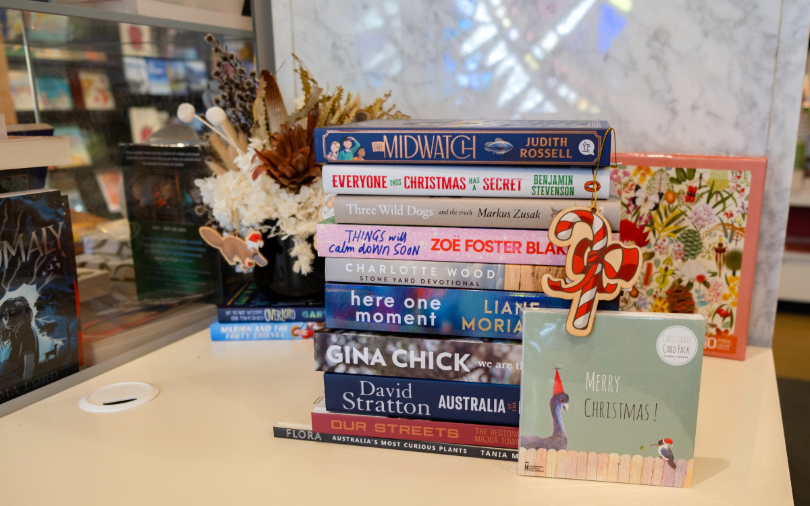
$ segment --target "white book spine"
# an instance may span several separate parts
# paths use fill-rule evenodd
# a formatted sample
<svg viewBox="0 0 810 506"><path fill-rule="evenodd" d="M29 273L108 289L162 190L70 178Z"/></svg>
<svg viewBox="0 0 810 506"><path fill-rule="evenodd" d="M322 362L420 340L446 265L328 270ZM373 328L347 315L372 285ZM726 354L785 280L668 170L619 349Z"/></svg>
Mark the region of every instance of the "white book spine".
<svg viewBox="0 0 810 506"><path fill-rule="evenodd" d="M591 169L512 167L514 168L470 166L433 166L326 164L323 169L324 192L328 194L413 195L474 197L547 198L573 198L586 199L591 198L591 189L594 185ZM610 168L604 168L597 171L597 199L608 199L610 182Z"/></svg>

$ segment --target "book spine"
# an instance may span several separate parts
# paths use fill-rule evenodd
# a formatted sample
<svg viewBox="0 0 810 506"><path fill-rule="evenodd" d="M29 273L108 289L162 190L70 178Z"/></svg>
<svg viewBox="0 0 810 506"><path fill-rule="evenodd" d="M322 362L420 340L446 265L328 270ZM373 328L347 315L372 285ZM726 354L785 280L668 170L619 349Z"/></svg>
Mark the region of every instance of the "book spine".
<svg viewBox="0 0 810 506"><path fill-rule="evenodd" d="M312 430L318 432L361 437L385 437L413 441L483 446L512 449L518 449L518 429L513 427L421 420L398 418L385 418L363 415L355 415L324 412L312 412Z"/></svg>
<svg viewBox="0 0 810 506"><path fill-rule="evenodd" d="M311 322L260 323L251 323L233 324L214 322L209 328L212 341L234 341L257 340L292 340L310 337L314 334L315 324Z"/></svg>
<svg viewBox="0 0 810 506"><path fill-rule="evenodd" d="M522 342L518 340L493 340L485 342L477 339L455 339L448 337L433 339L414 334L365 333L323 330L314 334L315 369L324 372L340 372L344 374L397 377L499 384L519 385L521 377Z"/></svg>
<svg viewBox="0 0 810 506"><path fill-rule="evenodd" d="M218 310L218 321L221 323L249 323L290 322L320 322L325 320L325 308L321 307L309 307L303 308L299 307L281 308L226 308L220 307Z"/></svg>
<svg viewBox="0 0 810 506"><path fill-rule="evenodd" d="M359 163L368 162L372 163L518 165L596 166L601 149L600 167L610 165L611 144L610 135L606 135L606 126L585 129L537 128L524 130L504 129L492 129L486 130L445 128L432 130L415 129L411 130L371 129L328 127L315 129L316 161L320 163L338 162ZM333 142L337 148L332 151Z"/></svg>
<svg viewBox="0 0 810 506"><path fill-rule="evenodd" d="M533 199L590 199L594 185L592 171L588 169L526 168L506 168L494 170L490 167L459 166L453 167L350 165L327 164L323 168L323 179L324 193L331 194L404 195L431 196L528 198ZM609 167L598 171L596 187L597 199L607 199L609 195L610 173Z"/></svg>
<svg viewBox="0 0 810 506"><path fill-rule="evenodd" d="M377 416L392 416L414 419L501 425L515 427L519 426L520 400L520 386L413 379L360 376L341 374L325 373L324 378L326 410L331 412L359 414Z"/></svg>
<svg viewBox="0 0 810 506"><path fill-rule="evenodd" d="M533 292L543 292L541 280L544 274L550 274L553 278L561 279L565 277L565 266L540 266L530 265L439 262L408 260L386 260L339 258L326 258L325 267L326 281L359 284L374 284L420 286Z"/></svg>
<svg viewBox="0 0 810 506"><path fill-rule="evenodd" d="M564 266L567 248L555 246L549 241L547 231L531 230L424 227L353 225L340 225L323 221L316 226L318 256L327 257L360 258L425 261ZM613 241L619 241L619 234L614 232Z"/></svg>
<svg viewBox="0 0 810 506"><path fill-rule="evenodd" d="M518 458L518 452L514 450L462 445L446 443L429 443L380 438L348 436L316 432L310 430L296 429L281 427L274 427L274 437L279 438L347 445L390 449L404 451L450 455L484 459L517 462Z"/></svg>
<svg viewBox="0 0 810 506"><path fill-rule="evenodd" d="M590 200L564 199L547 200L531 199L477 198L429 197L362 195L337 195L334 199L334 212L335 222L341 224L354 224L491 228L547 230L558 212L569 207L590 207ZM614 231L619 231L621 206L618 197L598 201L599 210Z"/></svg>

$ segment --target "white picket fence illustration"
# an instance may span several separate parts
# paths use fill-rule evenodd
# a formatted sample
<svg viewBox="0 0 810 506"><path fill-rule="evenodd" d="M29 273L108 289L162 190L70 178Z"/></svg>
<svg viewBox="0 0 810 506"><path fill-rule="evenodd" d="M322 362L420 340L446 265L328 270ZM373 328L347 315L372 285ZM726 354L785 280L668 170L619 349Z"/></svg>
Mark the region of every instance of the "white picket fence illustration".
<svg viewBox="0 0 810 506"><path fill-rule="evenodd" d="M664 459L650 456L609 454L603 453L520 448L519 453L519 474L529 476L537 476L636 484L682 488L691 487L693 467L693 460L675 459L676 469L672 468Z"/></svg>

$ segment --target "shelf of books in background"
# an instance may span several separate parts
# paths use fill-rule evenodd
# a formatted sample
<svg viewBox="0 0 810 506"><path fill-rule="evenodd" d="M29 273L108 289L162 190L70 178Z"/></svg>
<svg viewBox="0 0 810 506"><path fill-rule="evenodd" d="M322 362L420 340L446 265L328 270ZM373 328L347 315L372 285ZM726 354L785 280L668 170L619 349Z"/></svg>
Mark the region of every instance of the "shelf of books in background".
<svg viewBox="0 0 810 506"><path fill-rule="evenodd" d="M600 121L404 121L374 122L315 130L318 161L324 161L325 219L317 228L318 254L326 258L326 329L315 333L315 368L324 372L324 390L313 395L319 399L297 423L281 422L274 435L351 444L517 461L523 325L520 317L525 308L569 308L572 302L544 295L541 280L545 274L564 279L565 249L549 242L548 228L559 211L574 206L590 206L594 189L599 210L617 231L621 204L610 194L609 169L591 171L610 160L609 143L597 157L609 125ZM615 310L619 305L613 300L602 307Z"/></svg>

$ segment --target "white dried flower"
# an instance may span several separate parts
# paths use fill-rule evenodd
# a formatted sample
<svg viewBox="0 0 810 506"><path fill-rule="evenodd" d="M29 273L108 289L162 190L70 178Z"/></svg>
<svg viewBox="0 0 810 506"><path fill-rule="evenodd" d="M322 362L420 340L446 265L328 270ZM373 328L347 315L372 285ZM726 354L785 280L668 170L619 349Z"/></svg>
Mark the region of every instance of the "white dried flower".
<svg viewBox="0 0 810 506"><path fill-rule="evenodd" d="M178 119L184 123L190 123L195 119L196 111L193 105L189 103L182 103L177 110L177 115Z"/></svg>
<svg viewBox="0 0 810 506"><path fill-rule="evenodd" d="M206 117L211 124L218 126L224 123L227 119L227 115L221 107L216 106L209 108L206 112Z"/></svg>

